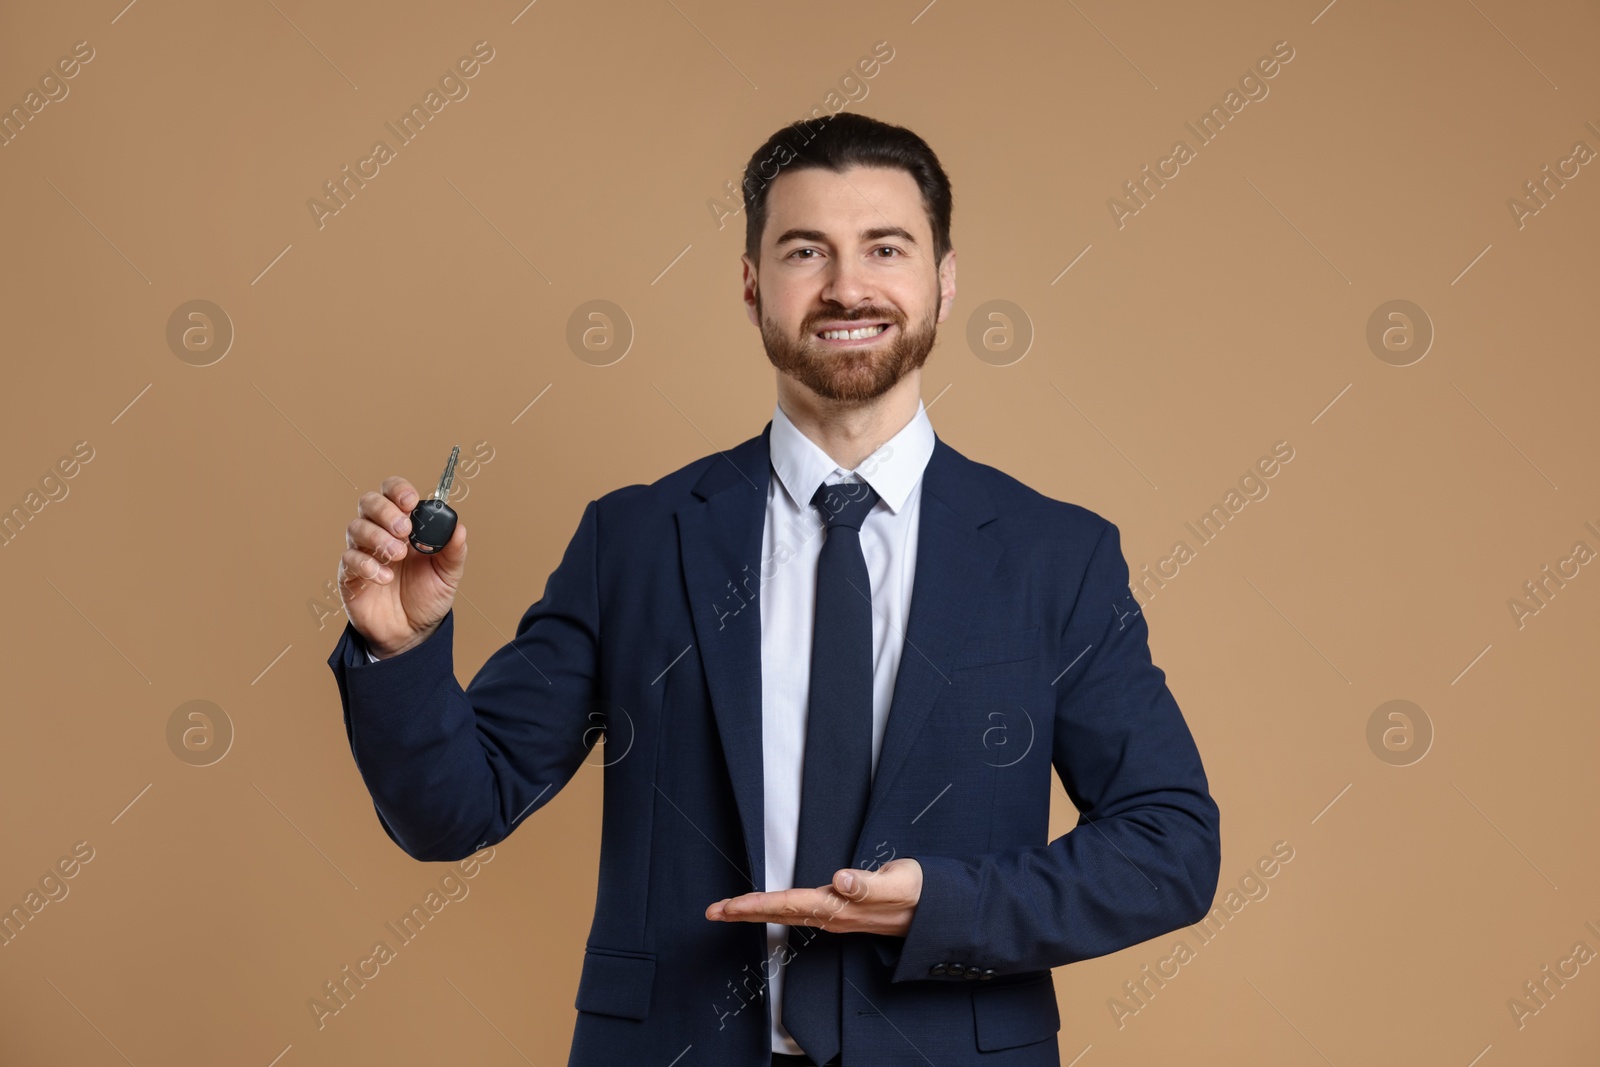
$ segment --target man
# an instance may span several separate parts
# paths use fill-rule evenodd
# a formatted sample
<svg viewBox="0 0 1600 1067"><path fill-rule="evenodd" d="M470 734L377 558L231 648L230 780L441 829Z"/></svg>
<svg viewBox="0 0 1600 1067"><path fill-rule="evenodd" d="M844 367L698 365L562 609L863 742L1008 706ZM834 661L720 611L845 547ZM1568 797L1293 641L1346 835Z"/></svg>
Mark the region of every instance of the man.
<svg viewBox="0 0 1600 1067"><path fill-rule="evenodd" d="M1148 649L1148 626L1131 595L1117 527L1089 510L1046 497L936 438L920 400L922 368L956 295L949 181L926 143L910 131L849 113L779 131L751 158L745 179L744 301L776 371L777 405L762 434L644 485L626 486L590 502L542 597L463 691L453 676L451 604L465 567L465 525L433 556L405 548L416 489L396 476L361 497L339 568L349 623L331 656L353 753L386 833L417 860L453 860L500 841L571 779L603 728L608 740L598 895L575 1002L578 1012L569 1064L1058 1065L1059 1017L1050 968L1105 954L1200 920L1216 892L1219 819L1192 736ZM1047 841L1052 769L1081 814L1074 831Z"/></svg>

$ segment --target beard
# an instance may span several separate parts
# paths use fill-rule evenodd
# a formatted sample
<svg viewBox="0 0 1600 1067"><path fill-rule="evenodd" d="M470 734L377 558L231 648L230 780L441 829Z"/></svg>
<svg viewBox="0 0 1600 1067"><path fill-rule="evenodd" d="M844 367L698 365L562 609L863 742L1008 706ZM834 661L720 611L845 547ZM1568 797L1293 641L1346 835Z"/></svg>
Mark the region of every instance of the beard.
<svg viewBox="0 0 1600 1067"><path fill-rule="evenodd" d="M763 314L759 290L756 296L756 307L767 357L777 370L794 378L820 396L829 400L857 403L873 400L887 392L904 376L924 365L936 340L937 316L942 299L941 293L933 310L916 328L908 331L905 316L871 307L848 314L821 313L807 317L797 336L788 336ZM893 337L886 343L830 350L829 343L814 335L820 322L888 322L894 326Z"/></svg>

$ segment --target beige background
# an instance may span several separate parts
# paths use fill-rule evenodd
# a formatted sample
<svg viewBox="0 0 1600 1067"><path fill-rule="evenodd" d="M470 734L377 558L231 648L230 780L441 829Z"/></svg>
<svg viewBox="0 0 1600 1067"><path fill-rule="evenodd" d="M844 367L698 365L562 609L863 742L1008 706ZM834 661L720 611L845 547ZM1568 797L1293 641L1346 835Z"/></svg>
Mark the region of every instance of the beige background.
<svg viewBox="0 0 1600 1067"><path fill-rule="evenodd" d="M1520 1028L1507 1002L1600 927L1593 700L1600 577L1588 565L1520 629L1506 603L1581 540L1600 551L1594 322L1600 165L1590 163L1520 229L1506 202L1600 127L1594 4L1455 3L985 4L482 3L462 5L110 3L8 5L0 23L0 101L10 107L82 39L95 55L0 153L7 395L0 505L20 504L77 441L95 455L0 553L6 705L0 773L0 904L18 904L80 840L94 855L0 955L0 1060L7 1064L564 1063L596 876L601 773L592 765L485 864L424 934L319 1030L306 1003L449 870L411 861L383 834L348 750L327 657L344 620L325 601L356 495L394 472L431 484L453 443L490 445L459 506L473 543L454 653L464 683L537 597L588 500L758 434L773 405L772 373L738 299L742 214L720 230L710 207L768 133L818 107L880 39L895 52L850 108L915 129L938 151L955 184L959 298L923 378L933 426L958 450L1116 521L1137 579L1278 440L1295 450L1269 487L1147 603L1155 654L1196 735L1224 818L1223 891L1282 840L1295 855L1209 946L1181 932L1058 971L1063 1064L1594 1064L1600 1035L1600 966L1588 965ZM1106 204L1282 39L1295 55L1217 139L1119 230ZM321 230L306 205L480 39L495 58ZM1393 298L1420 305L1437 334L1424 359L1395 367L1368 348L1367 319ZM624 359L598 368L567 347L568 316L593 298L621 306L635 335ZM236 333L224 359L199 368L168 347L168 317L196 298L220 305ZM1394 698L1417 704L1435 734L1424 759L1397 767L1368 745L1368 718ZM995 298L1017 304L1035 336L1024 359L979 358L964 337L974 310ZM168 744L168 721L192 699L217 705L234 735L222 760L195 767ZM1184 937L1196 956L1119 1028L1108 1002ZM1053 833L1073 824L1058 789Z"/></svg>

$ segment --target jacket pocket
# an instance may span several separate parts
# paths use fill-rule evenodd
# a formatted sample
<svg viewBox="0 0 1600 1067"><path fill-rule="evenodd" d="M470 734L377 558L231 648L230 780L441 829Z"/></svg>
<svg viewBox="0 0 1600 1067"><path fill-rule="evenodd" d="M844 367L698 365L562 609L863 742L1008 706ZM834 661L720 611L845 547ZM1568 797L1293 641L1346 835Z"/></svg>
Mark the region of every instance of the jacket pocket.
<svg viewBox="0 0 1600 1067"><path fill-rule="evenodd" d="M969 636L950 666L953 670L1030 659L1038 654L1039 627L1036 625L1004 632Z"/></svg>
<svg viewBox="0 0 1600 1067"><path fill-rule="evenodd" d="M576 1010L642 1020L648 1015L656 961L655 954L587 946L575 1000Z"/></svg>
<svg viewBox="0 0 1600 1067"><path fill-rule="evenodd" d="M1059 1010L1050 973L1046 973L1021 982L990 987L981 984L971 991L978 1049L990 1051L1018 1046L1046 1039L1060 1030Z"/></svg>

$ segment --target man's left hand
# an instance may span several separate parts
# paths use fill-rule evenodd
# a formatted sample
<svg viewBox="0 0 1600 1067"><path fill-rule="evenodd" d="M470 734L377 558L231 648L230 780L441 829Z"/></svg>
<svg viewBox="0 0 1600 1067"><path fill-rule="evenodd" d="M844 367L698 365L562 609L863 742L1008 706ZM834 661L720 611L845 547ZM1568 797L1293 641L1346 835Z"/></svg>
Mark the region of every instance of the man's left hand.
<svg viewBox="0 0 1600 1067"><path fill-rule="evenodd" d="M817 927L832 932L858 932L900 936L907 935L922 888L922 867L913 857L895 858L873 871L850 868L837 870L828 886L746 894L712 903L704 913L709 920L741 921Z"/></svg>

